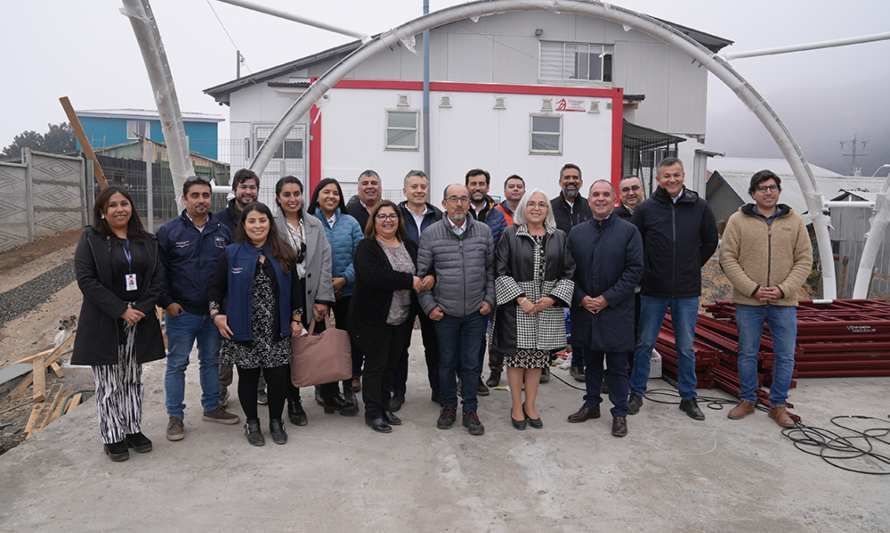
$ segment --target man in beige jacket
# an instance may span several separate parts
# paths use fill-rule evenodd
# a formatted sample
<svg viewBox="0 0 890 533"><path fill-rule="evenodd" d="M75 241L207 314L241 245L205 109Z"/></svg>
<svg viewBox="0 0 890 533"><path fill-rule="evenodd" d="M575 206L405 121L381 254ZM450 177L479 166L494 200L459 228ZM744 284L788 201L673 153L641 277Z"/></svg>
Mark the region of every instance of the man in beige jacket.
<svg viewBox="0 0 890 533"><path fill-rule="evenodd" d="M793 372L797 327L797 294L812 269L812 247L803 219L788 206L780 203L781 179L770 170L761 170L751 177L749 192L755 203L743 206L728 219L720 246L720 265L733 286L733 298L736 305L736 321L739 333L738 368L741 388L740 401L728 414L729 419L740 419L754 412L757 401L758 376L757 369L761 335L764 323L768 323L772 338L774 354L769 416L783 427L793 427L794 423L785 406Z"/></svg>

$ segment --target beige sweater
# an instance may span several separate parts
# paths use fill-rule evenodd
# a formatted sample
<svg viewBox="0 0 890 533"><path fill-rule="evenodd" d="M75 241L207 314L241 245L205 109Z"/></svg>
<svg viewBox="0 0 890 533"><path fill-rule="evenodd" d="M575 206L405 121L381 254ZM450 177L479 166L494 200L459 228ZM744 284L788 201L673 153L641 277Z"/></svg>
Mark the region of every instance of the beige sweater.
<svg viewBox="0 0 890 533"><path fill-rule="evenodd" d="M783 204L778 205L779 214L769 226L765 218L755 213L753 204L746 204L729 218L720 245L719 259L721 267L734 288L733 301L738 304L765 305L752 296L759 287L778 286L785 296L774 305L787 306L797 306L797 290L803 285L812 268L812 247L803 219L789 207Z"/></svg>

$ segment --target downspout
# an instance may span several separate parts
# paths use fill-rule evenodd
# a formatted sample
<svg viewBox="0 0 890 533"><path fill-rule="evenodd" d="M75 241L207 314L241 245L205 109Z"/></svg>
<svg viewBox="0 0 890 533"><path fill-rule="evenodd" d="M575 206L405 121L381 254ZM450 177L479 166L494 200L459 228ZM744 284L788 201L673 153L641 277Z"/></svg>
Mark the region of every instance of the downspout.
<svg viewBox="0 0 890 533"><path fill-rule="evenodd" d="M430 34L429 30L425 30L422 35L423 43L423 82L422 105L422 125L423 145L424 171L428 177L431 176L431 158L430 109L430 46L429 44ZM423 0L423 16L429 15L429 0Z"/></svg>
<svg viewBox="0 0 890 533"><path fill-rule="evenodd" d="M189 153L187 139L173 79L161 37L148 0L122 0L124 7L120 13L129 18L144 61L153 91L167 150L174 192L179 209L183 208L180 192L187 176L191 176L195 173Z"/></svg>

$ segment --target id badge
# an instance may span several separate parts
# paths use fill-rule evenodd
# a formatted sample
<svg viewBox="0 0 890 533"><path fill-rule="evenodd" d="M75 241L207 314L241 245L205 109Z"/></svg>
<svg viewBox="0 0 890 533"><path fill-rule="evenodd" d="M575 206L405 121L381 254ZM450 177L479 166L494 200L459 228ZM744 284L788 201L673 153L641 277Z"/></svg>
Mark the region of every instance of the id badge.
<svg viewBox="0 0 890 533"><path fill-rule="evenodd" d="M125 274L125 287L127 291L133 291L137 290L137 283L136 274L133 273L129 274Z"/></svg>

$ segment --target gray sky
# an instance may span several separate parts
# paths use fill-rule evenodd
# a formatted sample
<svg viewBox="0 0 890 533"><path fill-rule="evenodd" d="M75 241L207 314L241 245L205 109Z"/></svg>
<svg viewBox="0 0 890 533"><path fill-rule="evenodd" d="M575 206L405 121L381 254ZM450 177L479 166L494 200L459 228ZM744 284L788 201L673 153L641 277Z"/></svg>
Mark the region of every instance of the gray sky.
<svg viewBox="0 0 890 533"><path fill-rule="evenodd" d="M145 69L129 23L119 12L121 3L117 0L0 2L0 42L6 58L0 113L0 148L25 128L44 132L48 123L66 120L57 98L67 94L77 108L155 107ZM881 163L890 163L890 41L841 48L735 61L734 65L780 113L812 162L847 174L850 163L840 156L839 140L856 135L871 140L861 164L868 175ZM694 0L623 0L618 4L733 40L737 43L724 51L742 51L890 31L890 3L885 0L859 0L843 3L825 0L748 0L741 2ZM172 67L182 110L227 114L227 108L218 106L201 90L234 77L235 50L204 0L152 0L152 4ZM212 1L215 9L247 59L248 68L256 71L346 42L349 38ZM378 33L420 15L421 0L388 0L377 2L354 0L299 1L285 0L257 0L261 3L367 33ZM712 77L709 85L708 146L738 156L779 156L765 130L721 83ZM462 1L430 0L433 11Z"/></svg>

